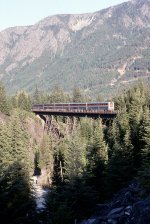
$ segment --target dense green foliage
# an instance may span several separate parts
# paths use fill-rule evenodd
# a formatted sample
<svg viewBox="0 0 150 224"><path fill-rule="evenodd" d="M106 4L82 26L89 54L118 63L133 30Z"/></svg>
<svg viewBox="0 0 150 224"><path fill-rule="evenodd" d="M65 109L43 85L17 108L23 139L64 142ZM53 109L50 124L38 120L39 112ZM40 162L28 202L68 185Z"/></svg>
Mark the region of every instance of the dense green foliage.
<svg viewBox="0 0 150 224"><path fill-rule="evenodd" d="M9 107L8 98L7 100L5 89L2 83L0 81L0 112L7 114L9 114Z"/></svg>
<svg viewBox="0 0 150 224"><path fill-rule="evenodd" d="M117 191L126 186L133 180L137 180L143 189L143 193L142 197L150 193L150 125L150 86L140 82L136 86L114 99L118 115L108 126L100 119L94 120L90 118L71 119L58 117L56 122L55 118L50 129L42 130L41 137L41 141L33 140L27 129L27 120L33 116L28 112L31 107L31 102L38 103L54 102L82 101L88 98L78 89L74 89L72 96L67 94L60 87L55 87L51 94L41 94L37 87L33 96L29 96L23 92L17 93L14 97L7 99L3 85L0 100L0 110L6 114L11 114L11 116L6 116L5 121L0 123L0 215L7 223L37 223L40 217L40 223L55 224L69 224L83 219L91 215L97 203L101 203L111 198ZM47 181L42 184L50 187L50 191L46 199L46 206L45 213L41 214L41 218L35 211L35 202L32 193L32 185L30 178L33 174L40 175L44 170ZM4 111L3 103L10 101L10 106L9 111Z"/></svg>
<svg viewBox="0 0 150 224"><path fill-rule="evenodd" d="M4 220L4 223L30 223L31 211L32 211L34 215L34 209L35 207L31 192L31 188L32 186L30 182L30 177L31 167L29 155L29 139L27 134L23 127L21 117L22 116L19 111L14 111L11 118L7 118L7 120L4 124L0 124L0 215L2 220ZM28 213L29 217L26 217Z"/></svg>
<svg viewBox="0 0 150 224"><path fill-rule="evenodd" d="M92 213L94 207L94 203L103 202L111 198L113 194L122 188L128 185L131 181L135 179L139 181L143 190L143 196L149 193L150 185L149 181L150 177L150 173L149 142L150 138L149 134L150 128L149 120L150 118L149 109L150 105L149 98L150 91L149 86L143 86L143 83L139 82L139 84L126 92L122 95L115 99L115 104L119 112L118 116L113 122L111 126L103 126L101 120L81 119L77 122L75 130L69 136L65 136L58 145L55 146L55 152L57 155L57 164L61 165L57 171L60 171L54 177L61 175L59 179L61 181L54 182L55 184L47 200L47 208L50 212L49 221L48 223L63 223L68 224L72 222L76 219L78 220L83 219Z"/></svg>

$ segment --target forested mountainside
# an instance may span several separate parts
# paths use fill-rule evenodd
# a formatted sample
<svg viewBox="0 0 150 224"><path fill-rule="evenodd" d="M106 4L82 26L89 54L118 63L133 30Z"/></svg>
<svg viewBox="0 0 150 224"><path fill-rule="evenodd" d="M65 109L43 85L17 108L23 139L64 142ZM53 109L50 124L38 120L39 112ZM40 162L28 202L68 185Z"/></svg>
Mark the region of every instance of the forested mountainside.
<svg viewBox="0 0 150 224"><path fill-rule="evenodd" d="M53 86L58 85L63 87L68 92L77 86L84 89L89 94L96 94L99 92L108 97L121 89L126 88L140 77L144 78L145 82L149 81L150 73L149 54L150 30L150 0L134 0L96 12L88 14L72 15L57 15L48 17L31 26L10 28L0 32L0 78L6 85L8 91L13 94L18 90L23 89L31 93L36 85L43 91L52 90Z"/></svg>
<svg viewBox="0 0 150 224"><path fill-rule="evenodd" d="M80 119L59 117L53 119L50 126L43 126L42 120L31 113L31 103L36 101L38 98L37 90L35 95L31 97L26 92L21 92L12 97L8 97L2 84L0 84L0 183L0 215L2 224L21 224L32 223L55 224L88 223L87 219L95 212L95 207L97 207L97 218L92 222L97 224L99 223L146 224L150 223L150 144L150 86L139 82L138 84L115 99L115 106L118 111L118 115L109 126L106 126L101 119L81 118ZM45 205L43 210L37 210L35 190L35 183L32 182L33 177L37 177L37 184L48 189L45 200ZM139 187L137 192L134 187L134 196L129 194L129 190L124 192L126 193L124 197L120 196L109 203L114 194L130 185L134 186L136 182ZM57 91L54 91L51 99L58 99L63 102L64 98L63 92L59 95ZM70 97L78 97L77 101L79 102L79 93ZM102 209L108 211L108 215L104 210L102 214ZM124 212L121 216L117 212ZM47 96L42 96L46 100Z"/></svg>

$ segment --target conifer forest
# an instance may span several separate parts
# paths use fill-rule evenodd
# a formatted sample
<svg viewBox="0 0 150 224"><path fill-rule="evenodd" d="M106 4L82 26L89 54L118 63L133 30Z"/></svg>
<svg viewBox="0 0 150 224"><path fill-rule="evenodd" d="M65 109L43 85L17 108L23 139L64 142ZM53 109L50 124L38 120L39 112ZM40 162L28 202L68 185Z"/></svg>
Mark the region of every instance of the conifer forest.
<svg viewBox="0 0 150 224"><path fill-rule="evenodd" d="M33 95L30 95L24 91L18 91L15 96L10 96L6 93L4 85L0 82L0 221L1 224L75 224L82 223L82 220L88 219L94 212L96 205L106 203L118 192L134 181L138 182L142 190L138 196L142 200L150 195L150 86L139 81L137 84L113 99L117 113L117 117L107 125L101 119L83 118L70 118L54 116L50 126L46 127L43 120L31 112L32 104L38 103L69 102L79 102L102 101L103 99L99 95L93 99L83 93L80 89L76 88L69 94L58 86L54 87L51 93L42 93L36 85ZM46 189L44 208L40 210L37 209L36 192L36 184L38 184L44 189ZM35 183L34 177L37 178Z"/></svg>

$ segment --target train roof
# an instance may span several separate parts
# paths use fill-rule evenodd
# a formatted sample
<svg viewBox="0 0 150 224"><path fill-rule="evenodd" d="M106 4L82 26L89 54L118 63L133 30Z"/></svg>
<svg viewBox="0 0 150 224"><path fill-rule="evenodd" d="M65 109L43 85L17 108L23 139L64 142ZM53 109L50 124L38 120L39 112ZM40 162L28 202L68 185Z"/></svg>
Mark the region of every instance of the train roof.
<svg viewBox="0 0 150 224"><path fill-rule="evenodd" d="M78 102L64 103L55 103L41 104L32 104L35 105L45 105L58 104L87 104L85 103L90 104L98 104L111 103L115 103L112 101L108 101L110 102Z"/></svg>

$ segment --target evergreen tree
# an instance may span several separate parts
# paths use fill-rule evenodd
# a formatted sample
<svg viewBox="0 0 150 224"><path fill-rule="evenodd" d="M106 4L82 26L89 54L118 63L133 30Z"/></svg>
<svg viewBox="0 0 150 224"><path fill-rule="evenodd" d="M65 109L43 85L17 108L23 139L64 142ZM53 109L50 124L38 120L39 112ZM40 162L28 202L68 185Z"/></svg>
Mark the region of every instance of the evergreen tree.
<svg viewBox="0 0 150 224"><path fill-rule="evenodd" d="M141 120L143 112L144 98L145 100L144 95L143 88L141 89L137 86L135 87L134 87L132 91L135 91L130 94L130 102L129 117L129 121L131 132L131 136L132 144L134 147L134 165L138 170L140 163L141 159L140 150L139 133Z"/></svg>
<svg viewBox="0 0 150 224"><path fill-rule="evenodd" d="M5 172L8 168L9 166L13 161L12 156L11 139L11 134L8 126L3 124L1 125L0 126L0 178L3 178Z"/></svg>
<svg viewBox="0 0 150 224"><path fill-rule="evenodd" d="M30 111L31 109L31 100L28 94L24 91L21 91L17 93L16 98L17 107L23 110Z"/></svg>
<svg viewBox="0 0 150 224"><path fill-rule="evenodd" d="M11 96L10 99L11 108L13 109L17 108L17 101L16 96Z"/></svg>
<svg viewBox="0 0 150 224"><path fill-rule="evenodd" d="M82 140L81 142L80 134L79 130L76 130L68 140L68 146L65 155L65 159L64 164L65 174L66 180L69 180L70 181L78 177L81 177L83 174L85 167L86 163L85 152L85 145L83 141ZM82 145L81 144L81 143L82 141Z"/></svg>
<svg viewBox="0 0 150 224"><path fill-rule="evenodd" d="M12 116L10 124L11 136L11 141L12 154L15 162L16 159L17 160L28 163L28 138L27 134L24 130L19 117L19 114L16 110Z"/></svg>
<svg viewBox="0 0 150 224"><path fill-rule="evenodd" d="M72 96L73 94L72 98L72 102L78 102L76 103L80 102L84 102L85 101L84 96L80 89L76 87L76 88L73 89L73 91Z"/></svg>
<svg viewBox="0 0 150 224"><path fill-rule="evenodd" d="M5 170L4 176L0 181L0 214L1 218L5 223L10 224L15 223L13 224L20 223L24 223L22 224L33 222L29 219L32 219L34 212L34 204L33 199L31 196L29 177L27 170L25 169L23 164L17 161L16 161L9 166L7 170ZM27 216L28 213L28 218Z"/></svg>
<svg viewBox="0 0 150 224"><path fill-rule="evenodd" d="M100 94L99 93L96 97L96 102L103 102L104 101L102 95Z"/></svg>
<svg viewBox="0 0 150 224"><path fill-rule="evenodd" d="M150 193L150 113L148 108L145 108L141 125L140 133L140 137L141 147L142 147L141 152L142 162L141 167L138 173L139 179L141 183L145 190L146 194Z"/></svg>
<svg viewBox="0 0 150 224"><path fill-rule="evenodd" d="M92 141L90 143L87 148L87 170L88 174L87 179L91 186L93 185L99 194L99 195L101 202L104 198L105 186L105 178L106 170L108 159L108 148L105 142L104 137L103 129L102 125L101 120L97 120L97 121L96 125L94 129Z"/></svg>
<svg viewBox="0 0 150 224"><path fill-rule="evenodd" d="M91 169L97 168L97 166L99 163L103 163L103 164L107 163L108 157L108 149L104 139L103 127L102 126L101 120L98 120L96 126L94 129L93 136L90 147L89 148L89 163L91 167Z"/></svg>
<svg viewBox="0 0 150 224"><path fill-rule="evenodd" d="M108 191L110 194L117 191L118 190L122 187L126 185L134 176L135 172L134 163L134 148L131 141L131 132L129 124L129 119L127 114L123 114L120 116L115 120L113 125L109 134L112 136L108 139L109 145L111 151L109 159L107 175L108 179L108 181L110 184L108 187Z"/></svg>
<svg viewBox="0 0 150 224"><path fill-rule="evenodd" d="M29 175L28 159L27 140L26 134L22 129L18 114L15 113L11 119L11 116L7 122L6 120L6 125L0 125L0 154L1 158L0 163L0 215L2 220L5 220L5 223L11 224L12 223L30 223L30 218L31 212L33 218L34 208L34 204L33 199L31 195L31 190ZM26 215L28 212L28 218Z"/></svg>
<svg viewBox="0 0 150 224"><path fill-rule="evenodd" d="M93 141L94 127L94 122L92 118L82 118L84 119L80 119L80 127L82 139L83 137L84 139L87 143L88 144L90 144L91 141Z"/></svg>
<svg viewBox="0 0 150 224"><path fill-rule="evenodd" d="M41 94L40 90L39 90L37 85L36 85L33 95L33 103L36 104L40 104L41 102Z"/></svg>
<svg viewBox="0 0 150 224"><path fill-rule="evenodd" d="M67 96L63 90L60 86L55 86L52 91L49 97L50 104L51 103L63 103L67 101L67 99L68 101Z"/></svg>
<svg viewBox="0 0 150 224"><path fill-rule="evenodd" d="M6 94L5 89L2 83L0 81L0 112L4 113L5 114L9 115L10 109L8 103L7 97Z"/></svg>
<svg viewBox="0 0 150 224"><path fill-rule="evenodd" d="M54 154L53 150L52 137L49 133L49 135L44 135L43 138L40 148L39 162L39 166L42 170L44 168L46 170L46 174L48 179L48 184L51 185L51 180L53 176L53 168L54 162L53 155L54 157L53 152Z"/></svg>

